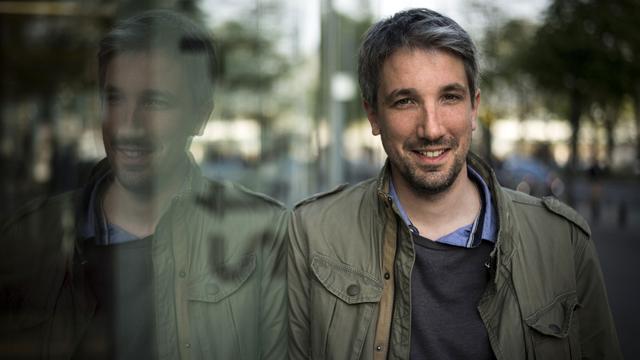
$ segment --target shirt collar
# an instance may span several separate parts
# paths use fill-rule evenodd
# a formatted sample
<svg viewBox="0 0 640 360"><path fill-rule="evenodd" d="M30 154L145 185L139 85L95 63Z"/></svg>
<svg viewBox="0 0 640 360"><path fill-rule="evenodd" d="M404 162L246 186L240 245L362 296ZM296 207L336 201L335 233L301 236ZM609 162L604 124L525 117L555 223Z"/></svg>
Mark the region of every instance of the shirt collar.
<svg viewBox="0 0 640 360"><path fill-rule="evenodd" d="M478 173L471 166L467 166L469 178L477 185L482 195L482 208L480 214L474 221L474 222L438 239L439 242L444 242L452 245L464 247L474 247L479 245L480 242L473 238L479 233L482 241L483 240L495 243L497 236L496 216L491 194L487 184ZM394 186L391 176L389 176L389 190L392 201L396 206L403 220L413 234L419 236L419 231L412 223L400 201ZM482 227L478 233L478 226Z"/></svg>
<svg viewBox="0 0 640 360"><path fill-rule="evenodd" d="M468 172L480 189L483 196L484 218L483 217L482 239L488 241L495 242L497 238L497 234L496 213L492 196L487 183L474 168L468 165Z"/></svg>
<svg viewBox="0 0 640 360"><path fill-rule="evenodd" d="M84 239L95 238L97 245L109 245L122 243L140 239L138 237L115 225L108 222L104 214L102 207L102 192L111 180L113 182L113 173L105 159L105 163L100 163L93 169L98 171L92 182L88 186L88 199L86 207L82 210L85 215L80 225L80 234ZM191 153L187 152L185 155L187 158L187 171L183 182L174 197L186 196L196 190L202 185L200 171Z"/></svg>
<svg viewBox="0 0 640 360"><path fill-rule="evenodd" d="M102 207L102 192L111 180L112 176L112 172L107 172L100 177L93 185L91 190L87 208L85 210L85 218L84 222L81 226L81 234L85 239L94 238L97 245L108 245L119 244L137 240L140 238L113 224L109 223L104 215Z"/></svg>

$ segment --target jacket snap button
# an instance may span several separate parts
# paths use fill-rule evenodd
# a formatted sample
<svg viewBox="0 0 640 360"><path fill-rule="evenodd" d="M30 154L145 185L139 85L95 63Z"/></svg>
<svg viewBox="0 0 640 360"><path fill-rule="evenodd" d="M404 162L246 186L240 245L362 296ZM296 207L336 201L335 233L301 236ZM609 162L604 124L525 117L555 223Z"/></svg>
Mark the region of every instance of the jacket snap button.
<svg viewBox="0 0 640 360"><path fill-rule="evenodd" d="M185 271L181 271L179 274L179 276L184 278L186 276L186 272Z"/></svg>
<svg viewBox="0 0 640 360"><path fill-rule="evenodd" d="M360 288L358 285L354 284L352 285L350 285L347 289L347 294L350 296L355 296L359 294L360 292Z"/></svg>
<svg viewBox="0 0 640 360"><path fill-rule="evenodd" d="M556 334L559 334L561 331L560 327L558 325L554 324L550 324L548 327Z"/></svg>
<svg viewBox="0 0 640 360"><path fill-rule="evenodd" d="M386 280L390 279L390 275L387 271L384 275L384 277Z"/></svg>
<svg viewBox="0 0 640 360"><path fill-rule="evenodd" d="M382 351L382 347L383 346L379 345L377 346L376 347L377 352L378 351Z"/></svg>

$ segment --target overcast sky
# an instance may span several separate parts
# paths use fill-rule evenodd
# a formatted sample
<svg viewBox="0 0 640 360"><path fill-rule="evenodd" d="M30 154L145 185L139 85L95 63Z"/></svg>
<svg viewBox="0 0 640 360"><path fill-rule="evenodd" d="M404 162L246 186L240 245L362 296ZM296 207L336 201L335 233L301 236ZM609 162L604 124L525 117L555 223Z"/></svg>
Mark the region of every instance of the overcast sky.
<svg viewBox="0 0 640 360"><path fill-rule="evenodd" d="M426 7L443 13L465 26L464 22L468 21L465 15L465 9L470 1L466 0L400 0L373 0L373 9L375 14L381 17L389 16L398 11L403 9L415 7ZM528 0L524 1L504 0L491 0L487 1L478 1L484 4L496 6L501 9L508 15L515 17L520 17L535 18L548 4L549 0Z"/></svg>

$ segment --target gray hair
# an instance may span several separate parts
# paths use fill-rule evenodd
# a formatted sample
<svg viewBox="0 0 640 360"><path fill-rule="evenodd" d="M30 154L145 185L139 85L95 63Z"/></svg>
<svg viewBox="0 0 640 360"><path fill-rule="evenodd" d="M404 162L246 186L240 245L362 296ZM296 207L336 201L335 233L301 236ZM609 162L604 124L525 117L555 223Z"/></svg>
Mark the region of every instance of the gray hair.
<svg viewBox="0 0 640 360"><path fill-rule="evenodd" d="M112 59L119 54L129 52L147 52L158 50L170 57L178 62L185 74L191 97L197 110L209 114L213 108L214 81L216 73L216 55L212 37L204 28L184 15L170 10L149 10L118 22L112 30L101 40L98 53L98 67L100 92L104 90L105 79L107 68Z"/></svg>
<svg viewBox="0 0 640 360"><path fill-rule="evenodd" d="M467 32L458 24L450 18L428 9L412 9L396 13L391 17L380 21L375 24L366 32L359 51L358 66L358 77L363 99L375 110L377 106L377 92L380 82L380 75L384 62L397 50L403 48L409 48L446 51L460 58L463 62L468 84L472 105L475 101L475 94L479 77L477 53L475 46Z"/></svg>

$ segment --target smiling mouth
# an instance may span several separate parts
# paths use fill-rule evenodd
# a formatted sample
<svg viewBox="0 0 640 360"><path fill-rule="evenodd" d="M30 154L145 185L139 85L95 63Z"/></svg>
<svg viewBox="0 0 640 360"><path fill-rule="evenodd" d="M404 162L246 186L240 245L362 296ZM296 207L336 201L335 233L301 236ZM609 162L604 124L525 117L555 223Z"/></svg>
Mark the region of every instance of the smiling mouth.
<svg viewBox="0 0 640 360"><path fill-rule="evenodd" d="M135 159L141 158L147 156L148 156L154 152L154 150L150 148L123 147L119 147L115 150L125 156L126 158Z"/></svg>
<svg viewBox="0 0 640 360"><path fill-rule="evenodd" d="M112 149L117 153L123 156L124 159L141 160L151 155L159 149L158 144L155 143L144 138L123 137L114 139L111 144Z"/></svg>
<svg viewBox="0 0 640 360"><path fill-rule="evenodd" d="M160 148L158 145L149 141L141 140L118 139L112 143L112 148L124 164L135 165L141 165L150 161L153 156Z"/></svg>
<svg viewBox="0 0 640 360"><path fill-rule="evenodd" d="M436 159L440 157L448 151L448 149L440 149L438 150L413 150L413 152L419 155L428 159Z"/></svg>

